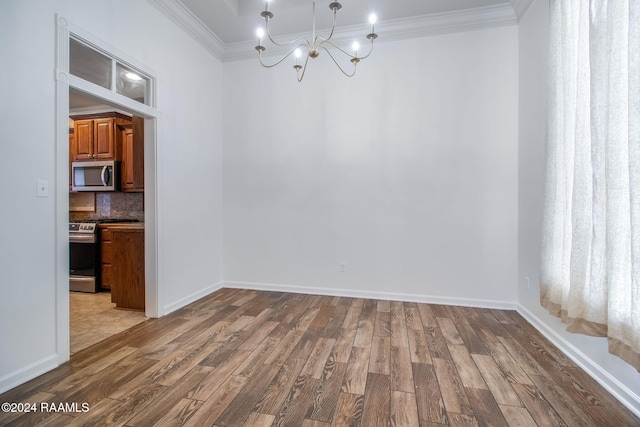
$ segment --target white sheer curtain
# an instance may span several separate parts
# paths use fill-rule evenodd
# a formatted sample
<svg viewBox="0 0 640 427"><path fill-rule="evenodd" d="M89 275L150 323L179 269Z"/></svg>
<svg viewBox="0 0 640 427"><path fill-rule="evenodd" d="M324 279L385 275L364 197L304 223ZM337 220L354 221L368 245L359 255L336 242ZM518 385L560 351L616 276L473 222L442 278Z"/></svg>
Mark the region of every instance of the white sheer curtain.
<svg viewBox="0 0 640 427"><path fill-rule="evenodd" d="M569 331L608 337L609 351L625 360L640 371L640 0L550 0L551 12L546 189L541 281L541 305L565 322Z"/></svg>

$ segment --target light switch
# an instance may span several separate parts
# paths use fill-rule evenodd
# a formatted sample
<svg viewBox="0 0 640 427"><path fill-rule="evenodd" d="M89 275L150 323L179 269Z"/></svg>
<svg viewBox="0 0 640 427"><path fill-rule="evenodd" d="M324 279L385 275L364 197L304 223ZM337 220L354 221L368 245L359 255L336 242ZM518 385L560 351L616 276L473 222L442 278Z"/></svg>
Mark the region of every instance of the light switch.
<svg viewBox="0 0 640 427"><path fill-rule="evenodd" d="M37 189L36 196L39 197L43 198L47 198L48 196L49 185L48 180L41 179L37 179Z"/></svg>

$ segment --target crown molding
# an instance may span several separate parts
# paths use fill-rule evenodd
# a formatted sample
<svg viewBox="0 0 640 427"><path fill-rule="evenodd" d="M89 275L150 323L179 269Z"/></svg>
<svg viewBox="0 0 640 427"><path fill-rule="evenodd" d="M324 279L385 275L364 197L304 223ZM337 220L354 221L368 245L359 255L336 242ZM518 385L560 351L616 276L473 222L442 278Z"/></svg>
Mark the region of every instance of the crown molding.
<svg viewBox="0 0 640 427"><path fill-rule="evenodd" d="M176 24L197 41L217 58L221 60L223 59L225 48L224 42L214 33L179 0L146 0L153 6L172 21Z"/></svg>
<svg viewBox="0 0 640 427"><path fill-rule="evenodd" d="M518 21L519 22L526 13L533 2L533 0L510 0L511 4L513 8Z"/></svg>
<svg viewBox="0 0 640 427"><path fill-rule="evenodd" d="M377 25L378 33L386 40L402 40L427 36L452 33L497 27L503 27L517 24L517 19L512 8L507 5L498 5L479 8L469 9L453 12L426 15L383 22Z"/></svg>
<svg viewBox="0 0 640 427"><path fill-rule="evenodd" d="M419 16L379 22L375 27L380 37L377 42L402 40L427 36L498 27L517 25L520 18L526 12L533 0L510 0L510 3L458 11ZM146 0L200 43L216 57L224 62L255 58L255 41L251 40L237 43L225 43L201 21L179 0ZM342 44L367 33L368 25L344 27L336 30L333 41ZM269 47L268 55L266 51L264 56L285 54L287 49ZM309 34L294 34L285 37L289 40ZM229 4L234 4L233 0L224 0Z"/></svg>
<svg viewBox="0 0 640 427"><path fill-rule="evenodd" d="M470 9L460 11L426 15L379 22L376 26L376 32L380 36L375 42L403 40L428 36L489 28L517 25L517 18L512 7L506 4L501 5ZM256 57L255 47L256 41L243 42L226 44L223 57L225 62L247 59ZM335 32L332 40L339 44L349 43L354 38L367 33L369 28L368 24L348 27L342 27ZM282 55L288 52L287 48L269 46L262 56L269 56ZM292 40L298 37L308 36L308 33L290 35L286 38Z"/></svg>

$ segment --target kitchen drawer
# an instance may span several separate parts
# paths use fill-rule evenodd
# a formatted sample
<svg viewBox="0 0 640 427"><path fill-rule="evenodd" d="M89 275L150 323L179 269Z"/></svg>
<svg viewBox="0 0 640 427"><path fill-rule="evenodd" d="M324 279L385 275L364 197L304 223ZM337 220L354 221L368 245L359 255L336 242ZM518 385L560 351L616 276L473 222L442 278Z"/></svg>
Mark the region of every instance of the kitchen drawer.
<svg viewBox="0 0 640 427"><path fill-rule="evenodd" d="M101 246L101 262L104 263L112 263L113 258L112 243L111 241L102 241Z"/></svg>
<svg viewBox="0 0 640 427"><path fill-rule="evenodd" d="M112 265L110 264L102 264L101 275L101 287L107 289L111 289L112 281Z"/></svg>

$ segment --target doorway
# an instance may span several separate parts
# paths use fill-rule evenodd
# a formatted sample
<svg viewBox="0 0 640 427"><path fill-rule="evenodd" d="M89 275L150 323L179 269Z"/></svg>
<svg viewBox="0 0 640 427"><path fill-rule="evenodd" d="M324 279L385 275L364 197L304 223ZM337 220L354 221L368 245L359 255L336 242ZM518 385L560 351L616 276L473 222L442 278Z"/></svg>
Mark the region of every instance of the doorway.
<svg viewBox="0 0 640 427"><path fill-rule="evenodd" d="M72 287L69 296L69 313L70 355L74 354L146 320L145 312L139 311L117 309L111 295L111 240L102 238L109 235L108 227L117 224L139 223L144 221L144 182L139 182L131 192L70 192L69 221L76 227L87 224L95 226L92 242L79 238L80 243L70 243L71 274L74 278L74 261L83 260L88 264L84 270L92 281L93 287ZM70 87L69 96L69 141L70 163L76 160L76 125L81 128L83 123L92 123L90 119L75 121L83 117L97 117L101 118L116 114L121 115L124 123L128 122L127 117L139 124L141 119L130 111L105 104ZM125 135L134 132L142 134L141 126L115 126L116 130ZM122 157L127 146L119 135L118 158ZM145 139L138 137L128 143L139 143ZM140 158L143 152L138 148ZM124 185L119 190L127 190ZM143 169L144 165L136 165ZM74 178L70 174L70 181Z"/></svg>
<svg viewBox="0 0 640 427"><path fill-rule="evenodd" d="M69 360L71 351L70 341L69 248L69 193L69 168L70 164L69 141L69 121L71 102L78 108L79 99L106 108L119 110L143 118L144 136L144 178L145 184L143 200L144 208L144 263L145 313L146 317L159 317L159 295L157 283L156 210L156 124L158 113L154 107L155 83L154 73L134 59L95 38L63 17L57 14L57 45L56 58L58 66L56 70L56 238L57 257L56 264L56 331L57 360L59 365ZM151 103L143 104L122 94L105 88L71 74L69 46L71 37L78 37L86 41L104 54L117 59L119 64L128 64L142 70L151 79L153 90L150 94ZM70 101L70 93L78 97L75 101Z"/></svg>

